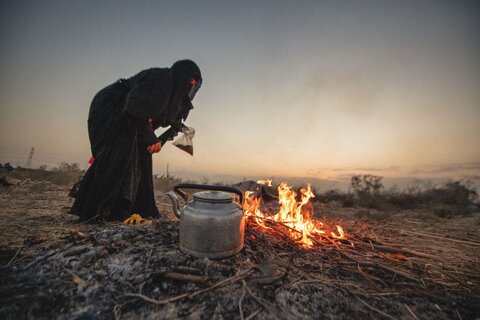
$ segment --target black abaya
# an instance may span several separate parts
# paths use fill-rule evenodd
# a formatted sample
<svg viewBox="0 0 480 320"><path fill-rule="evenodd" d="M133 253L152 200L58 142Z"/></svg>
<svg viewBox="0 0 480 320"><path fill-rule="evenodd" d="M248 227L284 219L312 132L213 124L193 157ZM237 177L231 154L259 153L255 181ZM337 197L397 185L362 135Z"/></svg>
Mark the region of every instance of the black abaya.
<svg viewBox="0 0 480 320"><path fill-rule="evenodd" d="M94 162L86 172L71 210L71 213L78 215L81 220L124 220L134 212L146 217L158 217L159 212L155 204L152 173L152 156L147 150L148 146L158 142L153 130L160 126L174 125L185 119L192 106L187 94L190 87L182 85L193 78L201 82L200 70L194 63L188 60L178 61L171 69L152 68L141 72L128 80L120 80L97 93L91 104L88 122L88 130ZM180 64L181 78L174 70L176 64ZM154 127L149 124L149 119L153 119Z"/></svg>

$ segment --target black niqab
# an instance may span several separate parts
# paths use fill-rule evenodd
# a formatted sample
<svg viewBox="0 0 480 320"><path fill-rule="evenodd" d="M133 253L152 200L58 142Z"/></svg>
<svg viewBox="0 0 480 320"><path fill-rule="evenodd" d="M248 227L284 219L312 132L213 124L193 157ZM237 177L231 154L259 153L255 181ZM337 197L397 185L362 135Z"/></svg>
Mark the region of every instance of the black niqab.
<svg viewBox="0 0 480 320"><path fill-rule="evenodd" d="M171 111L167 117L167 121L172 124L177 123L187 118L189 111L194 108L191 102L193 97L188 96L192 89L191 79L194 79L199 87L202 81L200 69L198 67L192 60L182 60L175 62L171 68L174 85L169 101L170 109Z"/></svg>

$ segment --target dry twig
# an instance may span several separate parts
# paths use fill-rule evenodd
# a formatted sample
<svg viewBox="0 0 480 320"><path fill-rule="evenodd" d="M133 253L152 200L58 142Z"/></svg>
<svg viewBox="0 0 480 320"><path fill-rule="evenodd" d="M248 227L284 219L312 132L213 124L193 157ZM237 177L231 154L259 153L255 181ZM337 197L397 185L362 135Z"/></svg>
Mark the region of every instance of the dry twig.
<svg viewBox="0 0 480 320"><path fill-rule="evenodd" d="M23 243L18 249L15 254L5 266L6 267L8 268L13 262L18 255L22 248L23 248Z"/></svg>
<svg viewBox="0 0 480 320"><path fill-rule="evenodd" d="M126 305L136 300L134 299L132 299L127 301L122 304L119 304L115 305L113 310L114 314L115 320L120 320L121 318L122 312L122 308Z"/></svg>
<svg viewBox="0 0 480 320"><path fill-rule="evenodd" d="M209 277L206 275L199 276L199 275L186 274L182 273L172 272L167 272L162 274L162 277L168 279L176 280L181 281L194 282L199 283L203 283L207 281Z"/></svg>
<svg viewBox="0 0 480 320"><path fill-rule="evenodd" d="M274 316L278 319L283 319L284 317L274 310L269 304L269 303L261 299L254 295L244 280L242 280L243 285L244 283L245 288L251 297L264 308L264 309L268 311Z"/></svg>
<svg viewBox="0 0 480 320"><path fill-rule="evenodd" d="M261 307L259 308L253 312L246 318L244 319L246 320L250 320L254 318L260 313L262 312L263 308L264 307Z"/></svg>
<svg viewBox="0 0 480 320"><path fill-rule="evenodd" d="M134 297L142 299L146 301L157 305L161 305L169 303L174 302L187 298L192 298L198 295L209 291L235 282L243 279L247 277L251 270L252 269L247 269L247 270L228 278L218 282L215 284L205 289L199 290L194 292L181 294L168 299L161 300L157 300L149 297L142 294L134 293L126 293L125 296Z"/></svg>
<svg viewBox="0 0 480 320"><path fill-rule="evenodd" d="M415 314L407 304L404 304L404 305L415 320L419 320L417 316Z"/></svg>
<svg viewBox="0 0 480 320"><path fill-rule="evenodd" d="M40 261L46 259L59 253L67 250L73 247L74 245L75 244L71 244L66 247L65 248L56 250L53 252L44 256L42 256L36 259L23 268L24 272L26 270Z"/></svg>
<svg viewBox="0 0 480 320"><path fill-rule="evenodd" d="M465 244L476 246L480 246L480 242L469 240L462 240L448 237L444 237L436 235L425 233L417 232L408 230L399 230L401 233L412 234L419 236L421 236L438 239L450 241Z"/></svg>
<svg viewBox="0 0 480 320"><path fill-rule="evenodd" d="M245 296L246 291L245 288L246 284L244 280L242 280L242 293L240 298L238 304L240 319L243 320L244 320L244 317L242 307L242 302Z"/></svg>
<svg viewBox="0 0 480 320"><path fill-rule="evenodd" d="M366 302L358 297L357 298L358 300L370 309L378 313L387 318L392 320L396 320L397 319L388 314L383 311L376 308L370 305Z"/></svg>

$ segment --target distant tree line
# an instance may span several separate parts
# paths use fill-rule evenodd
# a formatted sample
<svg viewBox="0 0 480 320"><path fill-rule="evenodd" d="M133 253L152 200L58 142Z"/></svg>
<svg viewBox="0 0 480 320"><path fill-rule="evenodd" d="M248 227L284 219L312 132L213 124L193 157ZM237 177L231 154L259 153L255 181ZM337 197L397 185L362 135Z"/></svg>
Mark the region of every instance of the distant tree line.
<svg viewBox="0 0 480 320"><path fill-rule="evenodd" d="M369 174L364 175L352 175L349 187L347 192L336 190L331 190L317 195L315 200L327 203L334 201L345 207L359 207L384 210L393 209L430 209L437 215L446 217L461 214L468 214L478 209L478 204L479 197L477 192L468 181L451 181L439 186L434 185L430 182L424 182L418 179L409 184L404 190L400 190L396 187L386 190L383 183L383 177Z"/></svg>

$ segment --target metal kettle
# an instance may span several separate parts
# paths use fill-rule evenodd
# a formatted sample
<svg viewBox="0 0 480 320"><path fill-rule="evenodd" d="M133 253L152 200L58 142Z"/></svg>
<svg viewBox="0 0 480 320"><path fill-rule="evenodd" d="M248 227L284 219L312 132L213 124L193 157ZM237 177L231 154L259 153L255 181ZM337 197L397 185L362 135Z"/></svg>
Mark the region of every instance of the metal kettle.
<svg viewBox="0 0 480 320"><path fill-rule="evenodd" d="M241 205L234 201L233 193L238 195L240 199L240 203L243 203L243 195L241 191L232 187L192 184L183 183L174 187L174 191L167 192L167 196L172 200L174 214L180 219L179 246L182 251L195 257L224 258L235 255L243 248L244 242L244 236L245 220ZM193 194L193 199L189 200L188 194L181 189L198 189L207 191L197 192ZM185 206L181 208L180 207L177 195L178 193L186 202Z"/></svg>

